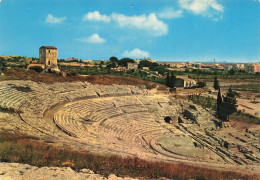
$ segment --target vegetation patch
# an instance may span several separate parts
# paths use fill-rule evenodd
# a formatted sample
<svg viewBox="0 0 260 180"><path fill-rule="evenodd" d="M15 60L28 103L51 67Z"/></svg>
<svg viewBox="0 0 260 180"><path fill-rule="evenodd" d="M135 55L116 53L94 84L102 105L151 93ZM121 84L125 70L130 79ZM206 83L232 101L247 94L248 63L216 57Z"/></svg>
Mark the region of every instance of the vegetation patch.
<svg viewBox="0 0 260 180"><path fill-rule="evenodd" d="M245 122L251 124L260 124L260 118L257 117L250 114L241 112L241 110L239 110L239 111L230 115L230 119L234 121L238 121Z"/></svg>
<svg viewBox="0 0 260 180"><path fill-rule="evenodd" d="M30 87L26 86L25 87L23 86L16 86L12 84L9 84L9 86L10 86L18 91L23 92L32 92L33 91Z"/></svg>
<svg viewBox="0 0 260 180"><path fill-rule="evenodd" d="M123 176L140 177L150 179L164 177L172 179L256 179L257 175L250 175L242 173L220 170L211 169L198 166L194 166L178 163L174 164L163 162L151 162L137 158L127 157L126 159L116 155L105 156L92 153L85 151L72 151L68 149L60 149L51 145L38 141L38 139L18 132L13 133L1 132L0 135L0 161L5 162L10 162L25 163L39 167L46 166L68 166L77 171L83 168L87 168L92 170L96 173L106 176L113 173L118 176Z"/></svg>
<svg viewBox="0 0 260 180"><path fill-rule="evenodd" d="M190 95L189 98L189 100L193 101L192 102L201 106L204 108L208 108L211 109L216 110L216 101L213 97L209 96L208 97L199 95Z"/></svg>
<svg viewBox="0 0 260 180"><path fill-rule="evenodd" d="M39 73L41 73L44 69L40 66L34 66L30 67L30 69L35 71Z"/></svg>

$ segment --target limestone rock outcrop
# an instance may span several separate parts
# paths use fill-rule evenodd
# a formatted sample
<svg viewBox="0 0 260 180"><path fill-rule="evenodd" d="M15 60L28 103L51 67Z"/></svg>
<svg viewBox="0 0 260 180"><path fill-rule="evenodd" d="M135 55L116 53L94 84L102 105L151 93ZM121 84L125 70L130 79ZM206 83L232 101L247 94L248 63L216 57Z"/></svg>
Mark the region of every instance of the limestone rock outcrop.
<svg viewBox="0 0 260 180"><path fill-rule="evenodd" d="M113 174L111 174L107 177L101 176L103 175L96 174L92 171L88 169L83 169L79 171L81 172L77 172L73 170L69 167L43 167L39 168L34 166L26 165L28 164L10 163L0 163L0 179L3 180L24 179L28 179L39 180L43 179L58 180L62 179L63 180L84 180L88 179L93 180L131 180L134 178L130 178L126 177L125 178L119 177Z"/></svg>

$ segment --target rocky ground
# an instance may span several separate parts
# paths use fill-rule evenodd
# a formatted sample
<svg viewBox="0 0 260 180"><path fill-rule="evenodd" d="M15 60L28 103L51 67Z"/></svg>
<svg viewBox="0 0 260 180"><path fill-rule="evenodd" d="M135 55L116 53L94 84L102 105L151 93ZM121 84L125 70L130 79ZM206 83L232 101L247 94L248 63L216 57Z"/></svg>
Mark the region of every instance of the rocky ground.
<svg viewBox="0 0 260 180"><path fill-rule="evenodd" d="M92 171L88 169L81 169L79 173L73 170L69 167L61 167L63 168L55 167L43 167L39 168L34 166L26 165L28 164L10 163L0 163L0 179L3 180L11 180L26 179L41 180L45 179L58 180L62 179L65 180L83 180L87 179L92 180L107 180L105 179L112 180L130 180L133 178L124 178L118 177L114 174L110 174L108 177L104 177L98 174L96 174Z"/></svg>

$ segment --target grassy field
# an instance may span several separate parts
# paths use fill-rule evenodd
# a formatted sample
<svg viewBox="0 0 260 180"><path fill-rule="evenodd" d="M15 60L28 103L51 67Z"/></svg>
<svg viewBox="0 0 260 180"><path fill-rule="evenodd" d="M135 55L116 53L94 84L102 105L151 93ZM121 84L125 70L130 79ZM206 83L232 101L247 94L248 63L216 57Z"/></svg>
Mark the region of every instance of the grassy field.
<svg viewBox="0 0 260 180"><path fill-rule="evenodd" d="M256 175L251 175L235 172L211 169L197 166L193 166L182 164L173 164L162 162L150 162L137 158L127 157L129 158L124 158L115 155L105 156L99 155L85 151L81 152L62 149L53 146L39 141L37 138L25 135L18 132L13 133L1 132L0 135L0 161L5 162L10 162L25 163L39 167L46 166L60 166L58 167L67 166L77 171L83 168L87 168L92 170L97 173L107 176L112 173L118 176L128 176L149 179L164 177L172 179L256 179Z"/></svg>

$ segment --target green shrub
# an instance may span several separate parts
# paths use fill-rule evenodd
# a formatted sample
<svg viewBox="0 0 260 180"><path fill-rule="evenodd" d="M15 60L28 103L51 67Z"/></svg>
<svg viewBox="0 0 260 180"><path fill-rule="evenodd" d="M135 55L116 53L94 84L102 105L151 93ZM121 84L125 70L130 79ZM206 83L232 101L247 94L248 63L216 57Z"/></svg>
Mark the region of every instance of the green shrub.
<svg viewBox="0 0 260 180"><path fill-rule="evenodd" d="M33 66L28 69L30 69L35 71L39 73L41 73L44 69L40 66Z"/></svg>
<svg viewBox="0 0 260 180"><path fill-rule="evenodd" d="M206 83L201 81L198 82L198 87L201 88L206 86Z"/></svg>

